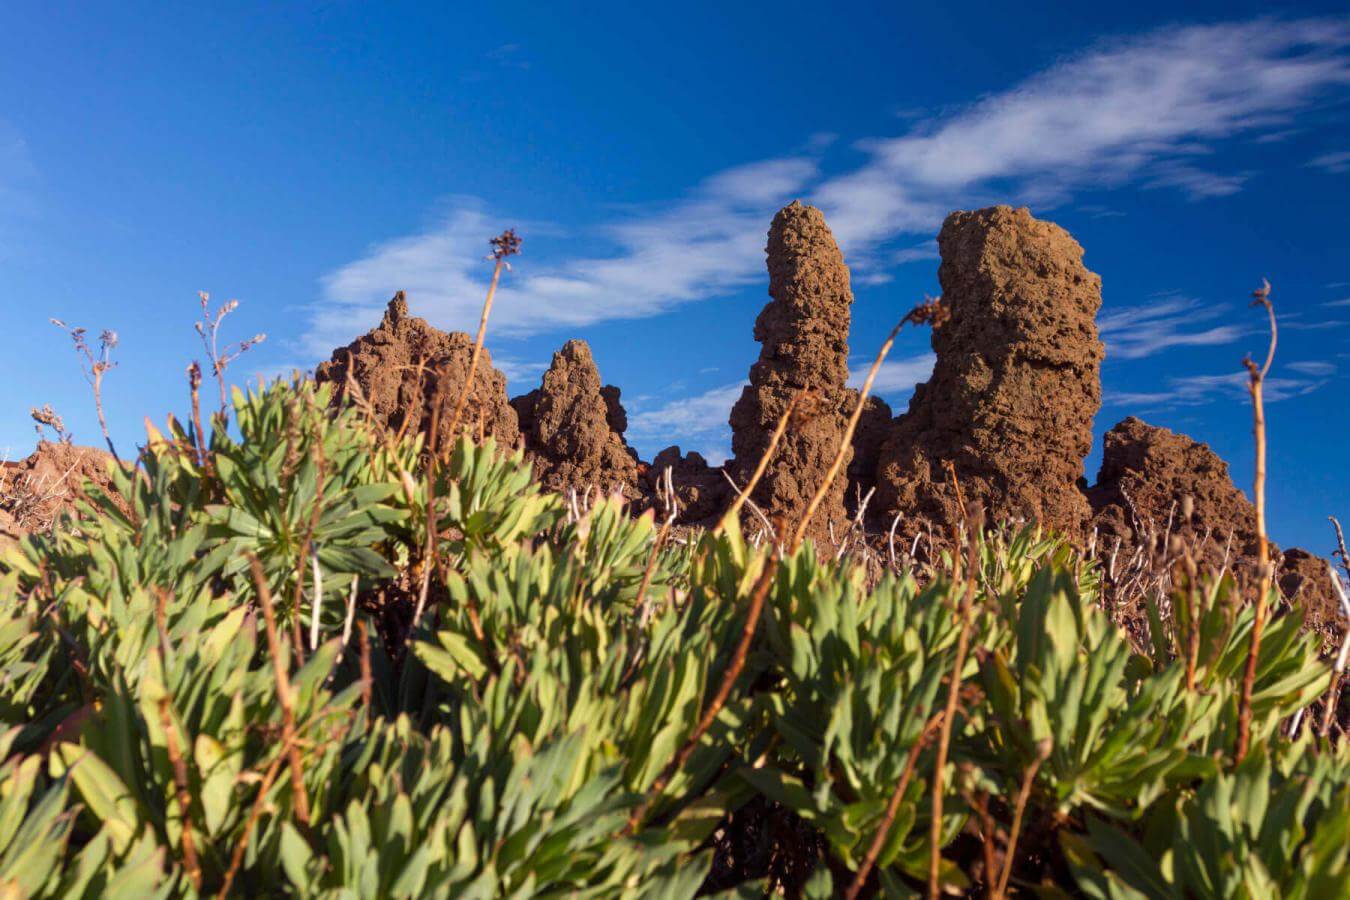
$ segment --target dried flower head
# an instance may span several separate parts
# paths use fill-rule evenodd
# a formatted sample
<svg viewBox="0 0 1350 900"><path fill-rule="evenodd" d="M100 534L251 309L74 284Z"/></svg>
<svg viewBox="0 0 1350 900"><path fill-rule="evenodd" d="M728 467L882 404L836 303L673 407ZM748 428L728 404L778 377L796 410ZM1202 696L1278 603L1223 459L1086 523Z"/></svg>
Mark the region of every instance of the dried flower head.
<svg viewBox="0 0 1350 900"><path fill-rule="evenodd" d="M504 260L508 257L519 253L522 242L521 238L514 229L507 229L501 234L489 240L493 250L491 258L500 261Z"/></svg>
<svg viewBox="0 0 1350 900"><path fill-rule="evenodd" d="M934 328L940 328L950 318L950 310L941 302L941 298L927 297L923 302L915 306L904 318L902 322L907 321L915 325L922 325L927 324Z"/></svg>
<svg viewBox="0 0 1350 900"><path fill-rule="evenodd" d="M63 419L53 409L49 404L45 404L41 409L32 408L30 414L36 425L36 430L41 440L44 427L52 428L61 443L69 443L71 438L64 425Z"/></svg>

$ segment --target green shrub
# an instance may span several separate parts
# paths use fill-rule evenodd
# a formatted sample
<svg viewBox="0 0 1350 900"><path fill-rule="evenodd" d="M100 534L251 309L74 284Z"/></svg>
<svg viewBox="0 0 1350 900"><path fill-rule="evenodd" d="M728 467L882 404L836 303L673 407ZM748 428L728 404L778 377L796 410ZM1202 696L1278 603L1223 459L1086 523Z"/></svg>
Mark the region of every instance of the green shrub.
<svg viewBox="0 0 1350 900"><path fill-rule="evenodd" d="M372 427L354 410L330 413L328 389L301 382L234 394L235 434L217 418L205 446L176 421L152 435L140 459L57 528L0 553L0 896L478 897L551 895L689 897L710 884L823 896L846 889L872 853L866 890L899 897L921 892L928 878L934 773L943 765L940 879L952 890L987 890L1007 850L1014 818L1033 851L1012 853L1012 886L1099 896L1344 896L1350 801L1346 748L1284 738L1281 725L1323 693L1331 676L1293 614L1269 623L1259 662L1252 724L1259 748L1233 768L1237 705L1251 619L1231 579L1214 579L1157 600L1148 647L1136 648L1100 608L1100 572L1061 542L1030 530L979 537L968 565L890 574L870 586L861 566L821 560L809 545L781 559L744 541L735 524L675 544L612 497L577 515L537 486L523 457L462 439L437 459ZM971 651L954 684L959 602L972 596ZM950 752L940 761L932 727L956 690ZM748 627L750 650L720 706L711 709ZM760 621L747 620L760 578L769 590ZM820 840L779 840L784 822ZM758 840L767 863L741 851Z"/></svg>

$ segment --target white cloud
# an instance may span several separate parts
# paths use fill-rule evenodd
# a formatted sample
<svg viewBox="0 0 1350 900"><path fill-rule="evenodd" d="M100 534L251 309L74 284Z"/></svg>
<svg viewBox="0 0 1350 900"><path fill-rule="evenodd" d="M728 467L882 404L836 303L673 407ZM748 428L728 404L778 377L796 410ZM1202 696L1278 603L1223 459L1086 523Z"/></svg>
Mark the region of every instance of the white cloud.
<svg viewBox="0 0 1350 900"><path fill-rule="evenodd" d="M1128 182L1182 190L1196 198L1220 196L1239 190L1248 174L1207 171L1197 165L1214 143L1245 132L1255 136L1288 128L1292 114L1334 88L1350 86L1350 20L1261 20L1165 30L1098 46L951 114L911 119L900 136L862 141L865 161L853 170L822 180L813 158L772 158L713 174L681 200L654 210L634 212L571 239L595 244L602 237L610 250L551 264L525 253L499 294L491 328L496 336L519 336L609 320L650 316L762 280L764 232L775 207L799 194L822 206L861 284L885 283L886 268L930 255L924 246L878 254L879 245L904 236L931 235L948 209L994 201L1050 204L1065 201L1077 188L1108 189ZM413 309L442 327L471 329L476 322L489 270L481 258L486 239L504 223L471 203L461 204L422 233L389 240L323 279L324 304L315 309L302 347L318 356L374 321L393 290L407 289ZM1230 326L1191 335L1193 344L1230 340Z"/></svg>
<svg viewBox="0 0 1350 900"><path fill-rule="evenodd" d="M574 328L604 320L647 317L680 304L728 291L757 278L762 262L766 212L785 202L815 174L815 163L805 159L777 159L752 164L718 173L703 183L686 200L663 211L622 220L602 229L619 250L612 256L583 258L553 266L538 264L530 258L529 234L513 273L504 278L493 308L491 327L495 336L521 336L559 328ZM336 271L323 279L324 302L315 312L304 346L316 353L351 339L354 322L374 321L394 290L407 290L412 310L444 328L469 330L477 325L490 268L483 259L487 238L502 227L472 201L454 209L429 231L377 245L363 258Z"/></svg>
<svg viewBox="0 0 1350 900"><path fill-rule="evenodd" d="M1321 305L1327 307L1350 307L1350 297L1327 302Z"/></svg>
<svg viewBox="0 0 1350 900"><path fill-rule="evenodd" d="M1111 46L1103 46L1061 63L1005 92L995 94L944 120L922 123L905 136L862 144L872 157L861 169L828 182L816 194L849 249L936 221L935 209L947 208L958 195L981 199L991 195L990 181L1000 180L999 195L1062 194L1077 186L1111 187L1137 175L1205 195L1236 188L1240 175L1201 177L1193 167L1180 167L1180 158L1193 158L1204 144L1244 131L1277 126L1328 87L1350 84L1350 24L1345 20L1260 21L1163 30Z"/></svg>
<svg viewBox="0 0 1350 900"><path fill-rule="evenodd" d="M742 381L717 387L700 394L667 402L652 408L638 408L630 413L626 438L637 447L652 454L672 444L680 444L684 450L695 448L714 466L727 459L730 443L729 415L732 407L741 395L746 383Z"/></svg>
<svg viewBox="0 0 1350 900"><path fill-rule="evenodd" d="M1312 159L1307 165L1320 168L1335 174L1341 174L1350 173L1350 151L1327 153Z"/></svg>
<svg viewBox="0 0 1350 900"><path fill-rule="evenodd" d="M1108 358L1139 359L1179 346L1210 346L1230 343L1245 333L1246 327L1234 324L1216 325L1198 330L1186 330L1191 326L1210 321L1230 312L1225 306L1205 305L1191 297L1164 297L1155 302L1106 313L1098 317L1099 331L1108 348Z"/></svg>
<svg viewBox="0 0 1350 900"><path fill-rule="evenodd" d="M882 364L873 383L872 393L887 396L904 395L911 391L917 383L926 381L931 375L936 358L934 354L929 352L905 359L889 360ZM848 383L848 387L861 388L874 360L859 360L851 367Z"/></svg>
<svg viewBox="0 0 1350 900"><path fill-rule="evenodd" d="M1335 365L1329 362L1313 360L1314 361L1299 361L1286 364L1285 368L1304 375L1324 377L1334 374L1337 370Z"/></svg>
<svg viewBox="0 0 1350 900"><path fill-rule="evenodd" d="M524 393L536 387L539 380L548 367L548 363L524 361L505 356L500 357L494 356L492 360L492 365L504 374L512 393Z"/></svg>
<svg viewBox="0 0 1350 900"><path fill-rule="evenodd" d="M1248 386L1249 376L1244 370L1218 375L1204 375L1173 377L1167 379L1167 389L1154 392L1120 392L1108 390L1103 398L1106 405L1152 408L1198 406L1221 400L1233 402L1249 402ZM1272 403L1311 393L1328 382L1324 379L1269 377L1264 381L1263 398L1265 402Z"/></svg>

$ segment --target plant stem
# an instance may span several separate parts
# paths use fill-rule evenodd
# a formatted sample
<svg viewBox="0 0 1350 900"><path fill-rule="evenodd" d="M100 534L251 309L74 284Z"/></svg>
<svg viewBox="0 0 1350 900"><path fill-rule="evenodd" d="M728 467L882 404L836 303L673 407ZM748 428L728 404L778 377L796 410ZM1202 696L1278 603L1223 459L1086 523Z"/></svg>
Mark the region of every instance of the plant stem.
<svg viewBox="0 0 1350 900"><path fill-rule="evenodd" d="M1252 399L1256 456L1253 488L1258 542L1258 587L1250 647L1244 674L1239 705L1237 744L1233 763L1240 764L1249 750L1254 685L1272 578L1265 519L1266 440L1263 395L1263 383L1273 361L1277 342L1277 326L1272 304L1269 299L1270 285L1265 281L1262 288L1255 292L1256 303L1264 306L1268 313L1270 329L1270 341L1266 362L1259 368L1249 358L1245 363L1249 372L1249 392Z"/></svg>

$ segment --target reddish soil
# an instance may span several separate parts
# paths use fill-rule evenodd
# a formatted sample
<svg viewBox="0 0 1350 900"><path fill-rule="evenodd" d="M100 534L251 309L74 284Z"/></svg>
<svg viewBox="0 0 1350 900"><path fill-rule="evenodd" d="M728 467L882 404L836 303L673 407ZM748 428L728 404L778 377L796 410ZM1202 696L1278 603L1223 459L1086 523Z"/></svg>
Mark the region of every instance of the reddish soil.
<svg viewBox="0 0 1350 900"><path fill-rule="evenodd" d="M83 498L86 481L104 489L111 485L110 468L115 462L110 454L100 449L64 443L41 441L29 457L0 467L0 541L17 539L24 534L48 530L62 514L72 510L77 500Z"/></svg>

